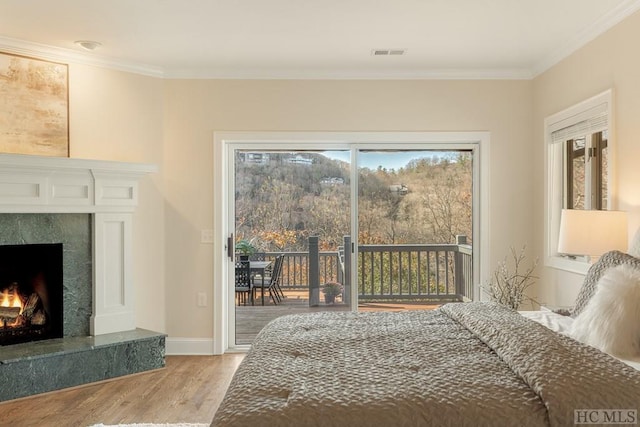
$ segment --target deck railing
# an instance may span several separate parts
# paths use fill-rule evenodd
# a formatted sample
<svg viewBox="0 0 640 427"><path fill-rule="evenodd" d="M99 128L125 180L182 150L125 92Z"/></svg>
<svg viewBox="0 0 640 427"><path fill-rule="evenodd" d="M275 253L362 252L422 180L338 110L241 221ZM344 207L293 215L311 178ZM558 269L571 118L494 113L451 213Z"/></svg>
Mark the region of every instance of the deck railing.
<svg viewBox="0 0 640 427"><path fill-rule="evenodd" d="M471 245L467 245L465 236L459 236L456 244L359 245L358 250L358 299L367 301L402 300L473 300L473 269ZM337 251L282 252L285 256L283 263L281 287L292 289L306 289L331 281L338 281L346 285L343 298L347 303L350 299L348 283L350 275L348 271L350 254L342 247ZM314 280L309 277L310 269L317 268L318 279ZM274 259L279 253L272 252L266 254L268 259ZM314 261L309 252L317 254L317 265L311 265ZM345 240L345 247L351 247L348 236Z"/></svg>
<svg viewBox="0 0 640 427"><path fill-rule="evenodd" d="M460 274L464 274L464 268L459 263L461 259L458 245L451 244L443 245L385 245L359 246L358 279L359 300L382 299L394 300L399 299L408 300L433 299L457 299L464 291L461 287Z"/></svg>
<svg viewBox="0 0 640 427"><path fill-rule="evenodd" d="M265 259L274 260L280 254L285 255L282 268L281 286L290 289L307 289L309 286L309 252L295 251L297 252L268 252ZM342 281L339 272L342 267L339 260L339 254L335 251L319 252L319 279L320 283L325 283L331 281Z"/></svg>

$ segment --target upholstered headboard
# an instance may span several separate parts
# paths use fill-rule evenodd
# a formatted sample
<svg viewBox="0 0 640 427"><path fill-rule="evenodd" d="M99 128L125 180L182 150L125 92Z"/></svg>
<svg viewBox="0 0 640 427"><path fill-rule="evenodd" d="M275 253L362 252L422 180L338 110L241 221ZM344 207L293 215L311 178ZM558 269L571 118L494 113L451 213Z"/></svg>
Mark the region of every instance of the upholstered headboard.
<svg viewBox="0 0 640 427"><path fill-rule="evenodd" d="M640 269L640 259L629 254L618 251L610 251L601 256L598 261L593 264L589 269L579 293L576 299L575 305L571 313L572 318L578 316L582 311L595 292L598 282L607 269L624 264Z"/></svg>

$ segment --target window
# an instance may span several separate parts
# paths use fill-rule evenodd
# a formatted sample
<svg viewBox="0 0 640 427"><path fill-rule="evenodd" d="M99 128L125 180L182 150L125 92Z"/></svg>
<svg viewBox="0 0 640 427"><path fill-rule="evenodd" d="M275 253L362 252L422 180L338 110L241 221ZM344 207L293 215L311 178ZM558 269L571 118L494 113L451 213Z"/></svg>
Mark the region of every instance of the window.
<svg viewBox="0 0 640 427"><path fill-rule="evenodd" d="M562 141L564 155L564 194L563 207L567 209L587 209L606 210L608 197L607 180L608 170L608 131L604 130L595 133Z"/></svg>
<svg viewBox="0 0 640 427"><path fill-rule="evenodd" d="M557 247L561 209L591 209L606 210L611 209L612 202L611 191L611 120L611 91L607 91L545 119L547 154L547 169L545 235L547 265L558 268L583 273L589 267L586 262L565 259L557 254Z"/></svg>

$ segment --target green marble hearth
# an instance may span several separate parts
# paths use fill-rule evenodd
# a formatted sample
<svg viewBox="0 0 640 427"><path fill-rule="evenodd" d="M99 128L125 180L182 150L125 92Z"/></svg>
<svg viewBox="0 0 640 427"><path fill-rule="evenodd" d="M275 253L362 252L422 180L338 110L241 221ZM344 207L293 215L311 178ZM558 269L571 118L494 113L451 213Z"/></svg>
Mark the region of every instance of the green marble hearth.
<svg viewBox="0 0 640 427"><path fill-rule="evenodd" d="M0 347L0 401L4 401L122 376L165 367L165 335L141 329L132 331L101 335L94 337L71 337Z"/></svg>

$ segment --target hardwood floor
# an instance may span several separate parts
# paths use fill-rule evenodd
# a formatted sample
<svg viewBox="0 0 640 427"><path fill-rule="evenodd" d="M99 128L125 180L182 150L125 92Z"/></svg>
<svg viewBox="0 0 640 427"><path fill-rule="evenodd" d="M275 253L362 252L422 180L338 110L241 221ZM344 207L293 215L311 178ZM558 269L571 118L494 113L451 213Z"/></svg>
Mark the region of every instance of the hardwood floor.
<svg viewBox="0 0 640 427"><path fill-rule="evenodd" d="M230 381L245 354L226 354L221 356L166 356L166 368L155 371L16 400L0 403L0 426L7 427L68 427L84 427L100 423L108 424L131 423L210 423L222 399Z"/></svg>

